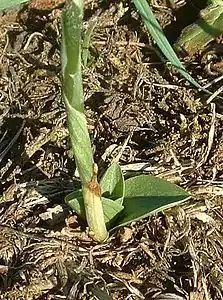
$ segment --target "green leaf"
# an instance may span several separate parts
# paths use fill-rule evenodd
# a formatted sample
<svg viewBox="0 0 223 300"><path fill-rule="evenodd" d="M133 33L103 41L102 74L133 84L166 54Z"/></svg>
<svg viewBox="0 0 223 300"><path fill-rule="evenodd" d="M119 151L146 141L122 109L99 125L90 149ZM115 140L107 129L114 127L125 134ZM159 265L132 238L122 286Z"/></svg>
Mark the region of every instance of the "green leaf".
<svg viewBox="0 0 223 300"><path fill-rule="evenodd" d="M8 9L14 6L22 4L26 2L29 2L29 0L0 0L0 10L3 10Z"/></svg>
<svg viewBox="0 0 223 300"><path fill-rule="evenodd" d="M99 289L98 287L93 286L92 291L93 295L95 296L97 300L112 300L112 299L108 294L107 292L102 290L103 289Z"/></svg>
<svg viewBox="0 0 223 300"><path fill-rule="evenodd" d="M114 224L119 214L123 209L124 208L119 202L103 197L101 198L104 215L105 222L107 228L111 228ZM66 204L70 206L72 210L76 212L81 218L85 220L86 218L85 211L84 202L81 189L68 194L65 198L65 200Z"/></svg>
<svg viewBox="0 0 223 300"><path fill-rule="evenodd" d="M69 194L65 197L65 203L69 206L70 206L73 211L78 214L81 218L85 220L86 218L84 203L83 197L82 190L77 190Z"/></svg>
<svg viewBox="0 0 223 300"><path fill-rule="evenodd" d="M125 181L125 195L123 205L124 205L124 209L121 213L116 225L112 230L125 225L129 223L146 217L154 213L156 213L181 203L188 199L189 195L185 190L181 188L174 184L168 182L162 179L149 175L142 175L135 177L131 178Z"/></svg>
<svg viewBox="0 0 223 300"><path fill-rule="evenodd" d="M75 160L82 184L86 184L90 182L92 175L93 157L86 119L84 112L84 103L83 90L81 66L81 53L83 9L83 1L77 0L73 0L68 2L63 11L62 16L62 40L61 57L63 81L62 84L63 98L66 105L68 127L73 151L75 158Z"/></svg>
<svg viewBox="0 0 223 300"><path fill-rule="evenodd" d="M100 184L102 191L102 195L107 198L109 198L113 200L119 199L120 204L122 204L124 195L124 186L125 188L123 174L120 167L118 163L113 163L106 171L102 178L100 182Z"/></svg>
<svg viewBox="0 0 223 300"><path fill-rule="evenodd" d="M161 51L174 67L176 67L181 74L194 86L210 94L210 92L203 88L200 84L196 82L186 70L183 65L178 58L170 44L165 36L161 27L158 22L154 16L152 11L146 0L133 0L134 3L149 31L154 40L157 44Z"/></svg>
<svg viewBox="0 0 223 300"><path fill-rule="evenodd" d="M117 219L120 213L124 208L119 202L111 200L112 199L102 197L102 203L104 214L105 221L107 229L109 229L115 226Z"/></svg>

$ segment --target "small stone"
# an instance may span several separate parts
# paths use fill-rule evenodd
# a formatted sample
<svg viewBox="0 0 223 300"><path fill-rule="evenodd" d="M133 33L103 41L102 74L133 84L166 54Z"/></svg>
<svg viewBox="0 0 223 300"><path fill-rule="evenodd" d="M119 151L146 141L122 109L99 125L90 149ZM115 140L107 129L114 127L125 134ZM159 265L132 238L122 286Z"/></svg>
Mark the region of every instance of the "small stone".
<svg viewBox="0 0 223 300"><path fill-rule="evenodd" d="M46 222L49 226L53 226L57 224L61 223L61 221L65 219L65 214L62 206L60 205L56 205L56 206L52 208L48 208L46 212L40 214L39 216L41 219L42 220Z"/></svg>
<svg viewBox="0 0 223 300"><path fill-rule="evenodd" d="M78 217L74 215L70 216L68 216L65 221L67 226L68 227L72 228L74 229L79 227Z"/></svg>
<svg viewBox="0 0 223 300"><path fill-rule="evenodd" d="M125 227L123 228L122 228L119 235L120 241L121 243L125 243L132 239L133 232L132 229L128 228L129 227Z"/></svg>

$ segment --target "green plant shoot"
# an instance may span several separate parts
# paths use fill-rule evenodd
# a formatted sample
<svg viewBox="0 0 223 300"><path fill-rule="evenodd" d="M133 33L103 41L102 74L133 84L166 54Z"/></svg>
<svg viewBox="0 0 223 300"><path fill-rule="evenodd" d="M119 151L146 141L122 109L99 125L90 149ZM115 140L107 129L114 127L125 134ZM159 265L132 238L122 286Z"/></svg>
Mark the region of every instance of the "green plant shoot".
<svg viewBox="0 0 223 300"><path fill-rule="evenodd" d="M73 151L82 186L81 190L77 190L66 196L65 201L74 211L87 221L90 230L94 239L99 242L105 241L108 236L107 230L112 231L119 227L148 216L153 213L158 212L183 202L189 197L188 193L181 188L164 180L148 175L141 175L125 180L120 167L117 163L113 163L106 171L101 179L99 184L97 180L97 167L94 163L91 145L86 120L84 113L84 105L82 79L81 64L81 43L83 12L83 0L70 0L64 9L62 16L62 47L61 51L63 84L63 98L66 106L68 127Z"/></svg>
<svg viewBox="0 0 223 300"><path fill-rule="evenodd" d="M95 239L101 242L105 240L108 234L105 225L100 192L100 188L97 182L97 170L94 164L93 157L86 119L84 112L84 104L82 78L81 65L81 51L82 31L83 9L83 0L73 0L68 2L63 11L62 18L62 46L61 50L62 72L63 79L62 83L63 97L66 107L68 128L76 164L80 176L87 222L90 230L93 234Z"/></svg>

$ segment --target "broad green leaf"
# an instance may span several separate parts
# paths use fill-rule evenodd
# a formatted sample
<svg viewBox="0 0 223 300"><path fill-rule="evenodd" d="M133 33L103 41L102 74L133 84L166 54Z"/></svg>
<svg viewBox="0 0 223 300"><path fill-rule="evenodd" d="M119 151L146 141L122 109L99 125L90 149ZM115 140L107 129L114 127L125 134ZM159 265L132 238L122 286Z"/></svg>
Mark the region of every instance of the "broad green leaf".
<svg viewBox="0 0 223 300"><path fill-rule="evenodd" d="M19 5L30 1L28 0L0 0L0 10L3 10L8 9L14 6Z"/></svg>
<svg viewBox="0 0 223 300"><path fill-rule="evenodd" d="M113 163L106 171L102 178L100 182L100 184L102 191L102 195L113 200L115 200L119 198L120 204L122 204L124 195L124 179L123 174L120 167L118 163Z"/></svg>
<svg viewBox="0 0 223 300"><path fill-rule="evenodd" d="M197 51L202 49L211 41L223 33L223 1L221 0L217 6L217 4L208 6L200 12L200 18L194 23L186 27L182 32L180 37L176 43L174 47L182 49L188 53L192 54Z"/></svg>
<svg viewBox="0 0 223 300"><path fill-rule="evenodd" d="M93 287L92 290L93 295L95 296L97 300L112 300L112 299L108 294L107 292L102 290L97 287Z"/></svg>
<svg viewBox="0 0 223 300"><path fill-rule="evenodd" d="M100 289L96 287L95 286L92 290L93 295L95 296L97 300L112 300L112 299L108 294L107 292L103 291Z"/></svg>
<svg viewBox="0 0 223 300"><path fill-rule="evenodd" d="M111 200L112 199L102 197L102 203L104 214L104 215L106 226L109 230L110 229L115 225L119 215L124 208L119 202Z"/></svg>
<svg viewBox="0 0 223 300"><path fill-rule="evenodd" d="M106 225L107 228L111 228L114 224L119 214L123 209L124 208L119 202L103 197L101 198L102 202L102 205L104 213L104 217ZM81 189L71 193L66 196L65 199L66 204L70 206L72 210L76 212L81 218L85 220L85 211L84 202Z"/></svg>
<svg viewBox="0 0 223 300"><path fill-rule="evenodd" d="M82 184L90 182L92 176L93 158L86 118L84 112L84 103L83 90L81 66L81 44L83 12L83 1L78 0L74 0L68 2L62 13L62 40L61 57L63 81L62 84L63 98L66 106L68 126L72 147L76 163Z"/></svg>
<svg viewBox="0 0 223 300"><path fill-rule="evenodd" d="M123 203L124 209L121 213L118 220L117 219L116 225L112 230L116 229L118 227L123 226L129 223L146 217L154 213L156 213L181 203L188 199L189 195L185 190L181 188L174 184L168 182L162 179L149 175L141 175L136 177L131 178L125 181L125 195Z"/></svg>
<svg viewBox="0 0 223 300"><path fill-rule="evenodd" d="M210 93L210 92L203 88L200 84L196 82L186 70L183 65L178 58L170 44L165 36L161 27L158 22L154 16L152 11L149 5L148 4L147 0L133 0L134 3L149 31L154 40L155 41L162 52L172 65L177 68L180 73L194 86L208 93Z"/></svg>
<svg viewBox="0 0 223 300"><path fill-rule="evenodd" d="M77 190L69 194L65 197L65 203L76 213L83 219L85 220L86 219L84 203L82 192L82 190Z"/></svg>

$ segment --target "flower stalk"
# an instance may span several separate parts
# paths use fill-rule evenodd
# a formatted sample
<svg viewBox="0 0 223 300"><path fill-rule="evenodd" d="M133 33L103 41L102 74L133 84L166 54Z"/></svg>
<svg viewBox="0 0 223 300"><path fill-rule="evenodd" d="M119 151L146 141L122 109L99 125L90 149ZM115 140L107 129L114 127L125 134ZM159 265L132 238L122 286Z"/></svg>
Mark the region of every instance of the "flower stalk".
<svg viewBox="0 0 223 300"><path fill-rule="evenodd" d="M82 76L81 63L82 26L83 20L83 0L68 0L62 15L62 44L61 51L62 73L63 77L62 84L62 91L63 97L66 107L68 128L76 164L80 176L82 187L86 217L89 228L95 240L102 242L106 239L108 235L104 219L103 208L102 208L100 187L97 181L97 168L94 163L93 156L86 118L84 112L84 102Z"/></svg>

